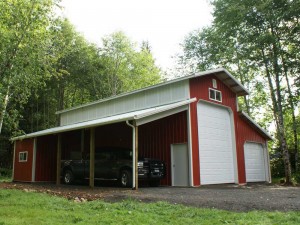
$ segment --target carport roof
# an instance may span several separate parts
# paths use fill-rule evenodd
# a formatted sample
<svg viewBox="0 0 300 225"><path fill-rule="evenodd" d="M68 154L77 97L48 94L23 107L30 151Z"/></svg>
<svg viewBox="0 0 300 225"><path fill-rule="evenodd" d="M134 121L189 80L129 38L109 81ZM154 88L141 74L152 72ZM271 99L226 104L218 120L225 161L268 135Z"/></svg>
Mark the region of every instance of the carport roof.
<svg viewBox="0 0 300 225"><path fill-rule="evenodd" d="M80 129L93 127L121 122L129 120L133 120L138 121L151 116L168 111L171 111L187 105L191 103L196 101L196 97L192 99L190 99L174 103L156 107L135 111L117 115L112 116L99 119L82 122L80 123L63 126L56 127L24 135L12 138L11 140L13 141L42 136L51 134L55 134L70 131Z"/></svg>

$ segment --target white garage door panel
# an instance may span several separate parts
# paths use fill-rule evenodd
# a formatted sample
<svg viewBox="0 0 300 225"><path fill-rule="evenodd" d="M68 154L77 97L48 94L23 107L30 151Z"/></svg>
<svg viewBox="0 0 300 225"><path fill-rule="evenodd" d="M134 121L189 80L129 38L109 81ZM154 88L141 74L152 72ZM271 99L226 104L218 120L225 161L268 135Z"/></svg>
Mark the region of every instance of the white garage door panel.
<svg viewBox="0 0 300 225"><path fill-rule="evenodd" d="M262 145L257 143L246 143L244 146L245 163L246 171L246 181L249 182L254 182L265 181L266 179L265 165L264 152Z"/></svg>
<svg viewBox="0 0 300 225"><path fill-rule="evenodd" d="M202 103L198 103L198 127L199 143L200 165L200 174L201 184L209 184L230 183L234 183L234 165L232 147L232 143L231 124L230 115L227 109L222 107L217 106L210 104Z"/></svg>

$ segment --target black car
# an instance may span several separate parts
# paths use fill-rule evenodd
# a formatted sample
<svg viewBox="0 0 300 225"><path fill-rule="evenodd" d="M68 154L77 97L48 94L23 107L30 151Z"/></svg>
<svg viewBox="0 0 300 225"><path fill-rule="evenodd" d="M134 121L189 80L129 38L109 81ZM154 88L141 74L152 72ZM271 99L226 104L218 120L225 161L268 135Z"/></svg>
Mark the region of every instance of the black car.
<svg viewBox="0 0 300 225"><path fill-rule="evenodd" d="M123 148L114 148L108 147L106 148L96 149L95 154L95 175L94 173L95 180L114 180L119 181L119 184L123 187L128 187L132 186L132 150ZM147 180L150 186L157 186L160 184L160 180L165 177L165 163L159 160L148 158L139 158L138 163L138 180ZM77 180L89 179L89 170L90 166L89 153L84 159L80 160L72 160L62 161L62 173L63 179L65 184L70 184Z"/></svg>

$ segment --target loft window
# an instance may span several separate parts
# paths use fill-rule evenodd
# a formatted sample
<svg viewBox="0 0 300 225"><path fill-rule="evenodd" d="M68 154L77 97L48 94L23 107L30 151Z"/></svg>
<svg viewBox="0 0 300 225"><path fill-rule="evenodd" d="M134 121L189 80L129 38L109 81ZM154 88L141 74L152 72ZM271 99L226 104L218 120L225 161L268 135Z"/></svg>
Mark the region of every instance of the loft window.
<svg viewBox="0 0 300 225"><path fill-rule="evenodd" d="M217 82L216 79L212 79L212 84L214 89L215 88L216 90L217 86Z"/></svg>
<svg viewBox="0 0 300 225"><path fill-rule="evenodd" d="M209 88L209 99L220 102L222 102L222 93L220 91L212 89Z"/></svg>
<svg viewBox="0 0 300 225"><path fill-rule="evenodd" d="M26 151L22 152L19 152L19 162L27 162L27 158L28 152Z"/></svg>

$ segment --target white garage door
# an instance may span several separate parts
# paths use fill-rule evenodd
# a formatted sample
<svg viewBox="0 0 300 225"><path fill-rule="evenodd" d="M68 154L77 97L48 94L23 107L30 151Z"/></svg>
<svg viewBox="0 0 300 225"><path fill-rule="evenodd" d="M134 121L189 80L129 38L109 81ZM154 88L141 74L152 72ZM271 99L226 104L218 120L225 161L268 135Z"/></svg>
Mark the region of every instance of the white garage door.
<svg viewBox="0 0 300 225"><path fill-rule="evenodd" d="M213 104L202 103L198 103L198 127L199 143L200 165L200 174L201 184L234 183L234 163L232 139L231 122L231 117L229 112L226 108L213 105Z"/></svg>
<svg viewBox="0 0 300 225"><path fill-rule="evenodd" d="M264 152L262 145L257 143L245 143L244 148L245 165L246 171L246 182L253 182L266 181L265 165Z"/></svg>

